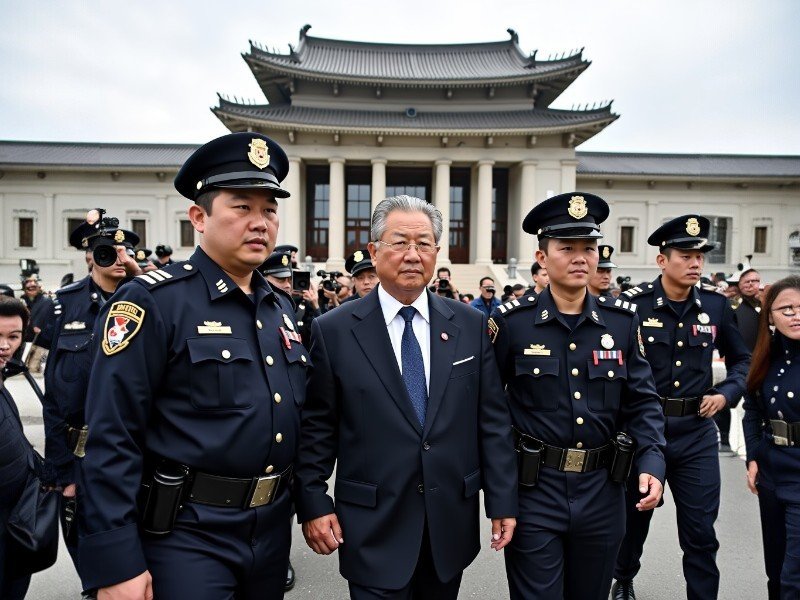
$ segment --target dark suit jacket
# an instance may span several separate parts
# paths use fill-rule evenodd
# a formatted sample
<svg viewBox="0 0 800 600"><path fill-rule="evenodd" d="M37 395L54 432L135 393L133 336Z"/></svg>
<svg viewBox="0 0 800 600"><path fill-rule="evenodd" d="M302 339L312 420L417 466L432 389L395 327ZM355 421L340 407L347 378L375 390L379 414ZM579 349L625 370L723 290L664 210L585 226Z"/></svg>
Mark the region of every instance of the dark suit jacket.
<svg viewBox="0 0 800 600"><path fill-rule="evenodd" d="M298 519L302 522L334 512L334 501L325 492L336 460L335 510L343 530L344 543L339 549L341 575L356 584L395 590L408 584L416 565L426 520L428 525L435 568L440 581L450 581L472 561L479 551L479 489L483 486L487 516L497 518L517 516L517 463L512 445L510 417L488 337L486 316L464 304L435 296L429 292L431 361L428 408L424 428L416 420L390 341L376 289L359 301L345 304L312 322L312 365L302 417L300 446L295 477Z"/></svg>

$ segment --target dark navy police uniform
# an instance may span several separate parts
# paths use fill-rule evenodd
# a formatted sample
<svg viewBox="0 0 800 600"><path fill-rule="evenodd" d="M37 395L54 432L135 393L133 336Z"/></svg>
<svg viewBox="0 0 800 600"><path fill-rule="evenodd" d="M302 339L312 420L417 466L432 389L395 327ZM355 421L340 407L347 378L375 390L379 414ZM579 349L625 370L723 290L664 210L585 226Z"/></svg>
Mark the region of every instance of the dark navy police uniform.
<svg viewBox="0 0 800 600"><path fill-rule="evenodd" d="M83 441L82 430L86 422L84 412L89 379L93 358L91 342L96 318L111 293L103 291L90 275L57 291L54 306L52 327L54 334L45 370L45 392L43 404L43 416L45 431L46 482L60 488L77 482L76 458L83 454ZM102 219L95 223L84 222L70 234L70 245L81 251L92 250L97 244L111 241L132 248L140 241L134 232L114 227L104 229ZM60 507L61 511L62 532L73 563L78 567L78 540L75 513L78 509L75 502L62 498Z"/></svg>
<svg viewBox="0 0 800 600"><path fill-rule="evenodd" d="M566 459L561 466L541 465L535 487L520 486L518 523L512 541L505 549L506 568L512 599L558 598L605 599L609 591L616 552L624 532L624 484L611 482L607 468L593 468L592 460L617 432L626 432L638 443L633 474L647 473L664 480L663 423L650 368L641 351L635 307L627 301L597 298L587 292L581 315L562 315L557 309L548 286L539 296L524 296L499 306L488 324L516 430L562 451ZM536 207L526 219L522 228L539 236L563 238L599 237L599 224L608 216L608 207L602 199L589 195L566 194L549 199Z"/></svg>
<svg viewBox="0 0 800 600"><path fill-rule="evenodd" d="M758 467L757 482L769 599L800 598L800 423L800 343L787 339L776 331L769 371L758 393L745 395L743 424L747 450L747 461L756 460Z"/></svg>
<svg viewBox="0 0 800 600"><path fill-rule="evenodd" d="M304 399L308 354L297 335L291 303L275 292L257 271L251 277L252 294L247 294L199 247L188 261L138 276L121 288L100 314L96 331L98 348L87 400L89 432L86 457L81 467L85 525L80 544L82 580L85 588L109 587L150 570L155 597L198 600L282 598L286 578L290 543L290 502L288 486L297 446L300 408ZM176 188L188 198L212 188L265 188L284 198L289 195L278 186L289 168L282 149L263 135L231 134L208 143L189 158L176 179ZM147 511L156 502L163 478L175 477L180 483L175 521L154 533Z"/></svg>
<svg viewBox="0 0 800 600"><path fill-rule="evenodd" d="M733 313L725 296L693 286L686 301L674 302L667 298L659 277L650 284L634 287L620 296L637 304L646 356L651 366L665 415L667 478L676 506L679 541L684 554L683 563L688 598L716 599L719 585L719 573L715 560L719 546L714 529L720 502L720 477L718 451L718 432L713 419L698 416L699 405L704 395L720 393L731 406L742 396L750 356L734 321ZM615 577L620 582L630 582L638 572L652 513L636 511L635 506L639 499L638 483L631 477L628 490L626 535L618 556ZM709 223L704 217L689 215L671 220L653 233L648 241L662 249L670 247L707 251L715 247L707 242ZM715 346L725 358L727 374L725 381L713 386L712 359Z"/></svg>

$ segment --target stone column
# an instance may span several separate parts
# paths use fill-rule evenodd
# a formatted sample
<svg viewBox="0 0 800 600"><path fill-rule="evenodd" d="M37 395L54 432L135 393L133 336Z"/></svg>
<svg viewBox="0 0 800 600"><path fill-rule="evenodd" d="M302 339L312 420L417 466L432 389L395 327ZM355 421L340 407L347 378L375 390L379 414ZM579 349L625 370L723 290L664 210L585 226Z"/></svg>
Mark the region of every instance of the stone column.
<svg viewBox="0 0 800 600"><path fill-rule="evenodd" d="M491 264L491 252L492 192L492 169L494 164L493 160L484 159L477 163L478 179L478 187L476 215L475 223L471 223L471 227L479 229L476 237L475 264L484 265Z"/></svg>
<svg viewBox="0 0 800 600"><path fill-rule="evenodd" d="M371 193L371 207L373 211L379 202L386 197L386 171L387 159L383 158L376 158L371 160L372 168Z"/></svg>
<svg viewBox="0 0 800 600"><path fill-rule="evenodd" d="M55 194L45 194L45 220L44 229L46 230L44 244L43 243L44 256L48 259L55 259L55 252L54 241L56 237L55 201ZM37 228L40 232L42 228L37 223Z"/></svg>
<svg viewBox="0 0 800 600"><path fill-rule="evenodd" d="M655 230L660 224L657 215L657 211L659 202L656 200L647 200L647 220L643 227L636 231L636 242L638 247L634 250L638 252L640 248L644 247L644 251L640 254L644 256L644 265L650 267L655 266L656 262L656 257L659 251L659 248L647 244L647 240L649 233Z"/></svg>
<svg viewBox="0 0 800 600"><path fill-rule="evenodd" d="M435 207L439 210L442 216L443 226L443 232L439 243L441 247L437 259L437 265L449 265L451 261L449 257L449 232L450 210L449 204L450 200L450 168L452 161L444 159L435 161L435 169L434 178L435 184L433 198Z"/></svg>
<svg viewBox="0 0 800 600"><path fill-rule="evenodd" d="M344 264L345 238L345 159L340 157L329 158L330 169L329 188L329 205L328 258L327 265L329 269L342 270Z"/></svg>
<svg viewBox="0 0 800 600"><path fill-rule="evenodd" d="M568 193L576 190L576 172L578 161L573 159L561 160L561 193Z"/></svg>
<svg viewBox="0 0 800 600"><path fill-rule="evenodd" d="M180 246L180 239L172 239L170 233L175 233L175 224L168 218L167 209L167 195L156 195L157 205L157 223L150 235L155 238L148 241L150 248L154 249L156 244L168 244L174 249Z"/></svg>
<svg viewBox="0 0 800 600"><path fill-rule="evenodd" d="M305 255L304 252L305 240L302 234L302 207L305 203L301 195L302 158L295 156L289 156L289 170L286 178L282 183L282 187L290 193L290 197L286 199L279 199L279 209L280 223L278 239L283 243L295 245L299 248L298 259L301 263Z"/></svg>
<svg viewBox="0 0 800 600"><path fill-rule="evenodd" d="M538 162L533 160L528 160L520 162L520 176L518 206L519 206L519 220L512 225L521 231L522 224L522 222L528 213L540 200L537 196L536 181L536 169ZM536 237L524 232L520 232L519 245L517 256L519 263L533 262L535 251L538 246Z"/></svg>

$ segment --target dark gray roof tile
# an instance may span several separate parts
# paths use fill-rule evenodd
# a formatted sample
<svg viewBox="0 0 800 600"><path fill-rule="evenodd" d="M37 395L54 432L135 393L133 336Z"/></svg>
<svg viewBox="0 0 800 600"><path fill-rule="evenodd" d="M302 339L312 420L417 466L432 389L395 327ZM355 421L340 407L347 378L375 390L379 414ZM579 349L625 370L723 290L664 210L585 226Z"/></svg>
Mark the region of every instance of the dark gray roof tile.
<svg viewBox="0 0 800 600"><path fill-rule="evenodd" d="M711 154L682 154L578 152L577 156L579 163L577 169L578 175L605 175L683 177L765 177L788 178L800 177L800 156L729 155Z"/></svg>

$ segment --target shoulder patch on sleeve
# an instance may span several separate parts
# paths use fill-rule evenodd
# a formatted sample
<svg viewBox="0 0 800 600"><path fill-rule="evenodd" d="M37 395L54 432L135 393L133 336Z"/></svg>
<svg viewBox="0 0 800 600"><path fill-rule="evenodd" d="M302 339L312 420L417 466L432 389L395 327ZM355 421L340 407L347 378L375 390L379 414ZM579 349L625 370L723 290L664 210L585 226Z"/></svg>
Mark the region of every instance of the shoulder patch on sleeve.
<svg viewBox="0 0 800 600"><path fill-rule="evenodd" d="M103 352L109 356L123 351L140 330L145 317L145 310L136 304L128 301L119 301L112 304L106 319L102 344Z"/></svg>
<svg viewBox="0 0 800 600"><path fill-rule="evenodd" d="M186 278L193 275L198 272L197 267L187 261L179 263L175 263L164 268L144 273L135 277L133 281L137 281L149 289L152 289L164 284Z"/></svg>
<svg viewBox="0 0 800 600"><path fill-rule="evenodd" d="M499 328L497 324L494 319L490 317L488 320L488 333L491 343L494 344L496 339L499 332Z"/></svg>

